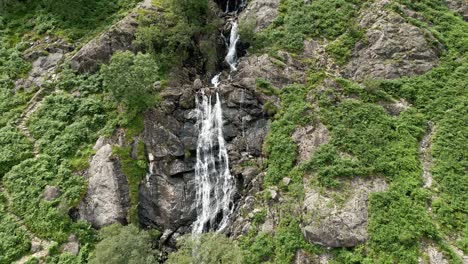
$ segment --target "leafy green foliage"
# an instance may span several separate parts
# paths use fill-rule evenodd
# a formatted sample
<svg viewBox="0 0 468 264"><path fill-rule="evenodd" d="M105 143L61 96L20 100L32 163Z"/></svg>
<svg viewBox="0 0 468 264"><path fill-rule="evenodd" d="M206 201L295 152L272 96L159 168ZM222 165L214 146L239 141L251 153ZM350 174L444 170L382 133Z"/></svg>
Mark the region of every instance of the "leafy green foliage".
<svg viewBox="0 0 468 264"><path fill-rule="evenodd" d="M354 22L356 16L360 7L365 1L361 0L322 0L305 2L300 0L286 0L280 2L279 15L269 28L261 32L255 37L254 44L255 48L264 47L270 47L274 49L286 49L290 51L298 51L302 50L304 40L313 37L323 37L331 39L336 38L346 32Z"/></svg>
<svg viewBox="0 0 468 264"><path fill-rule="evenodd" d="M145 153L144 144L142 141L138 141L136 148L137 148L136 153L137 157L134 160L131 155L132 150L131 146L125 147L113 147L113 153L118 156L121 163L122 170L127 179L129 186L130 198L131 204L130 213L130 222L137 224L138 222L138 214L137 207L139 199L139 185L142 180L146 174L146 157Z"/></svg>
<svg viewBox="0 0 468 264"><path fill-rule="evenodd" d="M339 65L344 65L348 60L351 56L356 43L363 38L363 34L362 30L356 29L353 27L349 29L349 30L332 42L326 47L326 51L332 56Z"/></svg>
<svg viewBox="0 0 468 264"><path fill-rule="evenodd" d="M3 182L11 197L9 210L21 217L30 230L40 237L62 242L66 240L70 231L73 230L84 244L93 240L92 233L89 226L79 222L74 224L67 215L69 206L70 207L78 204L85 191L85 187L83 178L72 174L66 163L57 164L55 160L49 156L42 155L37 158L25 160L10 170L4 177ZM43 199L43 192L46 185L57 186L61 191L60 197L50 202Z"/></svg>
<svg viewBox="0 0 468 264"><path fill-rule="evenodd" d="M51 34L64 35L72 40L76 40L86 36L91 32L98 32L106 26L111 24L116 18L120 17L119 12L132 8L139 1L131 0L120 0L116 1L104 0L80 0L76 1L70 0L49 0L35 1L29 0L25 1L15 0L5 1L3 8L0 8L0 16L3 17L3 24L0 22L0 30L2 30L4 25L6 35L15 43L19 41L22 36L31 31L40 34L46 33Z"/></svg>
<svg viewBox="0 0 468 264"><path fill-rule="evenodd" d="M0 129L0 178L7 172L15 165L20 162L28 158L32 157L32 149L31 145L24 136L17 131L11 127L7 126Z"/></svg>
<svg viewBox="0 0 468 264"><path fill-rule="evenodd" d="M12 217L6 214L4 208L4 198L0 192L0 253L0 264L6 264L11 263L29 251L31 243L27 234L15 221Z"/></svg>
<svg viewBox="0 0 468 264"><path fill-rule="evenodd" d="M277 120L272 123L269 133L265 140L264 146L264 150L268 157L267 164L268 168L265 178L265 183L270 186L277 183L284 177L286 177L293 167L296 159L297 146L293 141L291 136L297 126L304 124L312 120L312 118L307 111L311 107L305 100L307 90L304 86L298 85L292 85L282 89L280 97L281 99L281 109L277 116Z"/></svg>
<svg viewBox="0 0 468 264"><path fill-rule="evenodd" d="M257 234L256 228L252 229L247 236L241 239L241 247L244 252L244 263L248 264L267 263L292 263L294 256L299 249L303 249L309 252L316 252L316 249L304 239L300 229L298 220L291 216L288 217L284 215L279 225L277 226L273 235L261 232Z"/></svg>
<svg viewBox="0 0 468 264"><path fill-rule="evenodd" d="M106 110L103 105L101 100L97 97L76 98L71 95L66 93L58 92L43 99L43 106L33 115L29 121L29 128L35 139L37 139L37 145L44 153L61 158L68 157L75 154L78 148L84 143L89 143L96 140L98 131L106 125Z"/></svg>
<svg viewBox="0 0 468 264"><path fill-rule="evenodd" d="M89 262L91 264L111 263L116 264L134 264L157 263L156 258L158 252L152 248L152 240L150 234L146 231L142 231L133 225L123 226L116 224L102 228L100 232L101 241L96 246L90 257Z"/></svg>
<svg viewBox="0 0 468 264"><path fill-rule="evenodd" d="M111 92L114 97L118 102L122 103L127 107L127 111L131 113L137 113L145 110L156 102L156 97L153 85L155 81L159 80L158 71L158 66L151 56L148 54L139 53L136 55L128 51L126 52L116 52L113 56L109 65L103 65L101 72L103 77L105 89Z"/></svg>
<svg viewBox="0 0 468 264"><path fill-rule="evenodd" d="M163 0L158 3L164 11L163 13L149 11L142 14L139 19L140 25L137 30L136 39L136 44L143 47L155 56L160 64L162 72L167 73L174 66L180 66L185 62L189 61L195 64L200 63L204 65L195 65L205 70L213 70L217 61L216 44L216 34L220 22L214 10L214 2L206 0ZM206 58L204 60L193 60L194 57Z"/></svg>
<svg viewBox="0 0 468 264"><path fill-rule="evenodd" d="M192 237L189 235L185 236L178 244L178 251L170 254L167 263L172 264L186 264L195 263L218 264L218 263L225 264L239 264L244 263L242 252L235 241L233 241L221 234L207 233Z"/></svg>

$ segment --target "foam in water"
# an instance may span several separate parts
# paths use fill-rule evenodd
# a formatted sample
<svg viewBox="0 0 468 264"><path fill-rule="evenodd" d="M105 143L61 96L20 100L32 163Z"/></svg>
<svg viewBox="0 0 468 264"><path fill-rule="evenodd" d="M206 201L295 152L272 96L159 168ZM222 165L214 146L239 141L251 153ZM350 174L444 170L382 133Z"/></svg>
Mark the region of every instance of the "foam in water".
<svg viewBox="0 0 468 264"><path fill-rule="evenodd" d="M229 218L233 211L232 199L235 189L235 181L229 170L229 164L228 155L222 129L223 127L221 102L218 93L216 93L216 103L212 105L212 97L205 95L202 90L201 99L196 98L197 112L198 112L197 121L199 131L199 135L197 145L197 159L195 169L195 181L197 185L196 201L198 218L193 225L192 232L196 234L202 233L206 231L213 231L222 230L227 226Z"/></svg>
<svg viewBox="0 0 468 264"><path fill-rule="evenodd" d="M230 37L229 41L228 52L225 58L225 60L228 64L230 67L231 71L236 71L237 69L237 51L236 49L237 43L239 39L238 29L238 25L237 21L233 20L229 23L231 23L231 28Z"/></svg>

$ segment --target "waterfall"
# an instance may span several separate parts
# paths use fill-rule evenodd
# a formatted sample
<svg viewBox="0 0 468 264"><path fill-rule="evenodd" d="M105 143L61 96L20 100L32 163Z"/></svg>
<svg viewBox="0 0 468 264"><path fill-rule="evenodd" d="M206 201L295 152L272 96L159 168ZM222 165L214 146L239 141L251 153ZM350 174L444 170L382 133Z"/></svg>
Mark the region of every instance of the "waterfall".
<svg viewBox="0 0 468 264"><path fill-rule="evenodd" d="M197 113L197 122L199 131L199 135L197 145L197 158L195 168L195 179L197 186L196 200L198 217L193 226L193 233L200 233L212 230L222 230L227 224L234 207L231 201L235 190L235 181L229 170L229 160L223 133L223 124L221 103L218 92L216 95L216 103L212 105L212 97L207 95L202 91L200 96L201 100L197 97L196 99Z"/></svg>
<svg viewBox="0 0 468 264"><path fill-rule="evenodd" d="M192 227L192 234L198 234L209 231L221 231L228 225L230 217L234 209L233 199L236 189L236 182L229 169L229 159L223 134L223 121L221 101L217 90L220 83L220 78L222 71L211 79L211 83L214 88L214 93L205 94L205 90L203 90L195 98L196 102L198 135L195 171L196 193L196 202L197 218ZM228 50L224 60L230 67L230 72L237 71L237 52L236 47L239 39L237 18L235 16L227 21L231 26L229 41L227 44ZM234 13L236 16L245 5L244 1L234 3ZM228 13L231 9L229 0L228 0L225 13ZM212 102L212 97L216 100L214 104Z"/></svg>
<svg viewBox="0 0 468 264"><path fill-rule="evenodd" d="M230 67L231 71L236 71L237 69L237 51L236 49L237 43L239 39L238 29L238 25L237 21L233 20L229 23L231 23L231 29L229 41L228 52L225 58L225 60Z"/></svg>

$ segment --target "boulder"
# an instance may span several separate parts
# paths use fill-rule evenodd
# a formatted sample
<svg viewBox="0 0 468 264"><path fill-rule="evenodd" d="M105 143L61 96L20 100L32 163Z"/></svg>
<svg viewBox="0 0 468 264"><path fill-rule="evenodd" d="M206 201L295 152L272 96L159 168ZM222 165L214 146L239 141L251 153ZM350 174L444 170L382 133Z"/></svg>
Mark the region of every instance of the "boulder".
<svg viewBox="0 0 468 264"><path fill-rule="evenodd" d="M368 237L367 229L368 217L368 197L371 192L379 192L383 191L388 187L384 180L378 178L368 179L355 178L347 181L342 189L351 192L351 193L330 190L323 193L317 189L312 188L306 189L305 199L303 204L304 218L301 229L305 237L309 242L321 245L327 247L353 247L366 241ZM345 196L344 202L340 206L340 202L336 201L331 197Z"/></svg>
<svg viewBox="0 0 468 264"><path fill-rule="evenodd" d="M345 67L345 76L350 77L356 80L362 80L368 78L376 78L393 79L402 77L422 74L430 70L438 64L442 46L434 36L428 31L417 27L405 21L405 19L398 14L391 11L385 6L390 2L386 0L380 0L375 3L361 15L359 22L360 27L366 30L366 36L367 44L360 43L356 46L350 61Z"/></svg>
<svg viewBox="0 0 468 264"><path fill-rule="evenodd" d="M48 186L45 187L43 194L44 199L48 201L51 201L55 199L60 196L60 191L58 187L48 185Z"/></svg>
<svg viewBox="0 0 468 264"><path fill-rule="evenodd" d="M317 124L313 125L309 125L305 127L301 127L296 129L292 137L294 141L298 146L298 162L305 162L309 160L314 152L323 144L329 143L330 138L329 131L322 123L318 122Z"/></svg>
<svg viewBox="0 0 468 264"><path fill-rule="evenodd" d="M468 21L468 2L467 4L466 0L445 0L446 3L449 8L455 12L462 16L465 21Z"/></svg>
<svg viewBox="0 0 468 264"><path fill-rule="evenodd" d="M79 207L79 215L81 219L84 219L91 223L93 227L98 228L114 223L118 222L123 224L127 224L127 215L130 204L128 183L126 177L122 172L120 167L120 163L112 158L112 146L108 143L101 146L91 160L89 169L86 175L88 183L88 189L86 194ZM98 140L98 144L103 143Z"/></svg>
<svg viewBox="0 0 468 264"><path fill-rule="evenodd" d="M253 0L248 3L247 7L241 14L239 18L241 25L244 24L253 23L253 28L256 33L266 28L277 18L278 12L279 0Z"/></svg>
<svg viewBox="0 0 468 264"><path fill-rule="evenodd" d="M135 40L135 35L138 25L138 21L137 19L140 11L136 10L129 14L124 18L114 25L106 32L95 38L82 47L71 59L71 65L73 69L83 73L92 73L98 70L99 63L107 63L115 52L129 50L134 52L139 50L131 43ZM138 6L142 9L153 9L153 7L150 0L146 0Z"/></svg>

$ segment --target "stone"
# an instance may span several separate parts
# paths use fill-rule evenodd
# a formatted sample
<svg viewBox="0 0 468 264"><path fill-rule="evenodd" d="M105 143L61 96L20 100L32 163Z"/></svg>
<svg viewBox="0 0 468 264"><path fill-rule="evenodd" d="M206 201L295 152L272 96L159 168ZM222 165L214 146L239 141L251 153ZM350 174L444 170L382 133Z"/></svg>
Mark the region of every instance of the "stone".
<svg viewBox="0 0 468 264"><path fill-rule="evenodd" d="M43 248L41 241L39 241L35 239L34 238L31 242L31 247L30 251L31 253L35 253L39 252L44 249Z"/></svg>
<svg viewBox="0 0 468 264"><path fill-rule="evenodd" d="M423 256L418 259L418 263L421 264L447 264L449 263L447 259L444 255L435 245L432 241L424 241L420 244L422 244L422 248Z"/></svg>
<svg viewBox="0 0 468 264"><path fill-rule="evenodd" d="M297 128L294 132L292 136L293 140L298 146L298 158L299 162L305 162L309 161L313 154L320 146L329 142L330 138L330 134L328 130L322 123L318 122L317 124L304 127Z"/></svg>
<svg viewBox="0 0 468 264"><path fill-rule="evenodd" d="M203 84L201 80L197 78L197 80L196 78L193 84L194 89L198 90L202 88L203 86Z"/></svg>
<svg viewBox="0 0 468 264"><path fill-rule="evenodd" d="M64 244L63 244L61 248L62 253L68 253L74 256L77 256L79 252L80 248L80 246L78 242L68 242Z"/></svg>
<svg viewBox="0 0 468 264"><path fill-rule="evenodd" d="M239 19L241 24L252 24L254 32L258 32L266 28L277 18L278 12L279 0L251 0L246 8L240 15Z"/></svg>
<svg viewBox="0 0 468 264"><path fill-rule="evenodd" d="M303 83L305 80L304 65L298 61L288 64L275 58L270 57L267 53L260 56L253 55L239 59L238 70L235 76L233 76L233 83L237 82L239 86L245 87L251 89L255 89L257 79L262 78L267 80L275 87L280 88L286 85L296 83Z"/></svg>
<svg viewBox="0 0 468 264"><path fill-rule="evenodd" d="M468 2L467 4L466 0L445 0L446 3L449 8L455 12L462 16L465 21L468 21Z"/></svg>
<svg viewBox="0 0 468 264"><path fill-rule="evenodd" d="M385 0L378 0L371 7L364 11L359 20L360 27L366 30L367 45L357 45L350 62L345 67L345 76L350 77L356 80L362 80L370 77L375 78L393 79L402 77L422 74L428 71L437 65L439 61L439 56L442 50L442 46L434 36L429 31L417 27L407 22L398 14L391 11L386 6L390 3Z"/></svg>
<svg viewBox="0 0 468 264"><path fill-rule="evenodd" d="M406 100L402 99L398 100L394 100L393 102L379 102L379 106L380 104L389 114L393 116L397 116L404 111L408 110L411 106Z"/></svg>
<svg viewBox="0 0 468 264"><path fill-rule="evenodd" d="M59 197L60 195L60 190L58 187L52 186L47 185L44 190L43 195L44 199L48 201L51 201Z"/></svg>
<svg viewBox="0 0 468 264"><path fill-rule="evenodd" d="M277 200L279 196L277 191L273 189L269 189L269 193L270 193L271 200Z"/></svg>
<svg viewBox="0 0 468 264"><path fill-rule="evenodd" d="M291 180L289 177L284 177L282 180L283 185L287 186L288 185L290 184Z"/></svg>
<svg viewBox="0 0 468 264"><path fill-rule="evenodd" d="M112 158L112 145L106 144L97 150L96 154L92 158L87 174L88 188L87 192L79 207L79 214L80 218L89 221L93 227L98 228L115 223L119 223L126 224L128 210L130 206L129 189L127 180L120 167L120 163Z"/></svg>
<svg viewBox="0 0 468 264"><path fill-rule="evenodd" d="M132 44L135 39L135 35L138 24L137 18L140 11L135 10L109 29L108 31L98 36L83 46L71 59L71 67L81 73L92 73L97 71L100 63L107 63L115 52L128 50L133 51L138 51L138 48ZM139 8L148 10L153 8L149 0L145 0L144 3L139 5Z"/></svg>
<svg viewBox="0 0 468 264"><path fill-rule="evenodd" d="M381 192L387 189L387 184L383 179L377 178L366 179L358 178L354 178L343 183L345 185L342 189L351 193L343 193L339 191L327 191L324 193L314 188L307 188L303 205L304 215L305 216L301 225L301 229L305 237L309 242L332 248L343 247L353 247L365 242L368 237L367 229L368 217L368 198L370 193L375 192ZM339 196L344 197L344 201L342 204L331 198Z"/></svg>

